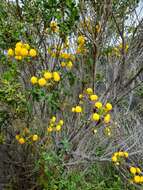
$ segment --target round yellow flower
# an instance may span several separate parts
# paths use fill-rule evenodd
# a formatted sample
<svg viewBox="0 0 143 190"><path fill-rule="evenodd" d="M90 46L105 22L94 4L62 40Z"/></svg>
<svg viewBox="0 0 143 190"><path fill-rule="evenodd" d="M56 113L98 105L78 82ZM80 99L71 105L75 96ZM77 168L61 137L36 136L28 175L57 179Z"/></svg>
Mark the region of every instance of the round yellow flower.
<svg viewBox="0 0 143 190"><path fill-rule="evenodd" d="M66 66L66 63L65 62L61 62L61 66L64 67Z"/></svg>
<svg viewBox="0 0 143 190"><path fill-rule="evenodd" d="M117 157L119 154L118 152L115 152L114 155L115 156Z"/></svg>
<svg viewBox="0 0 143 190"><path fill-rule="evenodd" d="M21 48L21 50L20 54L23 56L27 56L28 54L28 50L25 48Z"/></svg>
<svg viewBox="0 0 143 190"><path fill-rule="evenodd" d="M61 125L57 125L56 127L56 131L60 131L61 129Z"/></svg>
<svg viewBox="0 0 143 190"><path fill-rule="evenodd" d="M36 50L34 49L30 49L29 54L31 57L35 57L37 54Z"/></svg>
<svg viewBox="0 0 143 190"><path fill-rule="evenodd" d="M124 152L124 155L127 159L129 155L128 152Z"/></svg>
<svg viewBox="0 0 143 190"><path fill-rule="evenodd" d="M141 169L137 167L136 170L139 175L141 173Z"/></svg>
<svg viewBox="0 0 143 190"><path fill-rule="evenodd" d="M96 113L92 114L92 119L95 121L99 121L100 117L100 115Z"/></svg>
<svg viewBox="0 0 143 190"><path fill-rule="evenodd" d="M17 42L15 46L18 47L22 47L23 43L21 42Z"/></svg>
<svg viewBox="0 0 143 190"><path fill-rule="evenodd" d="M44 73L44 77L47 81L48 80L52 78L52 73L48 71Z"/></svg>
<svg viewBox="0 0 143 190"><path fill-rule="evenodd" d="M94 94L92 95L90 95L90 100L92 101L96 101L98 98L98 96Z"/></svg>
<svg viewBox="0 0 143 190"><path fill-rule="evenodd" d="M52 127L48 127L47 130L47 132L52 132L53 130L53 128Z"/></svg>
<svg viewBox="0 0 143 190"><path fill-rule="evenodd" d="M32 140L35 141L39 140L38 139L38 134L37 136L36 134L32 136Z"/></svg>
<svg viewBox="0 0 143 190"><path fill-rule="evenodd" d="M21 138L20 137L18 141L20 144L24 144L25 143L25 139L22 137Z"/></svg>
<svg viewBox="0 0 143 190"><path fill-rule="evenodd" d="M140 182L143 183L143 176L140 176Z"/></svg>
<svg viewBox="0 0 143 190"><path fill-rule="evenodd" d="M86 91L87 95L88 93L89 95L93 93L93 92L92 88L87 88Z"/></svg>
<svg viewBox="0 0 143 190"><path fill-rule="evenodd" d="M20 135L16 135L15 137L17 141L18 140L20 139Z"/></svg>
<svg viewBox="0 0 143 190"><path fill-rule="evenodd" d="M53 78L55 82L61 81L60 80L60 76L58 72L53 72Z"/></svg>
<svg viewBox="0 0 143 190"><path fill-rule="evenodd" d="M72 112L75 112L75 107L72 107Z"/></svg>
<svg viewBox="0 0 143 190"><path fill-rule="evenodd" d="M112 162L117 162L117 157L116 156L112 156Z"/></svg>
<svg viewBox="0 0 143 190"><path fill-rule="evenodd" d="M30 49L30 45L29 44L25 44L22 46L28 50Z"/></svg>
<svg viewBox="0 0 143 190"><path fill-rule="evenodd" d="M31 76L31 82L33 85L37 84L38 80L37 77L33 76L32 78Z"/></svg>
<svg viewBox="0 0 143 190"><path fill-rule="evenodd" d="M11 48L7 50L9 51L7 52L8 56L14 56L14 52Z"/></svg>
<svg viewBox="0 0 143 190"><path fill-rule="evenodd" d="M61 119L59 122L59 126L60 124L62 126L64 123L63 119L62 121Z"/></svg>
<svg viewBox="0 0 143 190"><path fill-rule="evenodd" d="M19 46L18 45L15 49L15 55L19 56L20 54L21 56L21 49L23 49Z"/></svg>
<svg viewBox="0 0 143 190"><path fill-rule="evenodd" d="M130 171L132 174L136 174L137 171L135 167L130 167Z"/></svg>
<svg viewBox="0 0 143 190"><path fill-rule="evenodd" d="M96 102L95 105L95 107L99 109L102 108L102 103L100 102Z"/></svg>
<svg viewBox="0 0 143 190"><path fill-rule="evenodd" d="M110 114L107 114L104 118L104 123L106 123L106 124L110 122L111 117Z"/></svg>
<svg viewBox="0 0 143 190"><path fill-rule="evenodd" d="M136 183L140 183L141 181L141 177L137 175L135 176L134 177L134 182Z"/></svg>
<svg viewBox="0 0 143 190"><path fill-rule="evenodd" d="M79 94L79 99L82 99L83 98L83 94Z"/></svg>
<svg viewBox="0 0 143 190"><path fill-rule="evenodd" d="M50 121L53 123L56 122L56 118L57 117L53 116Z"/></svg>
<svg viewBox="0 0 143 190"><path fill-rule="evenodd" d="M105 107L107 111L111 111L112 109L112 105L109 103L108 102L105 106Z"/></svg>
<svg viewBox="0 0 143 190"><path fill-rule="evenodd" d="M73 63L70 61L69 61L66 66L69 70L70 69L73 67Z"/></svg>
<svg viewBox="0 0 143 190"><path fill-rule="evenodd" d="M123 151L119 151L118 154L121 158L122 157L124 156L124 152Z"/></svg>
<svg viewBox="0 0 143 190"><path fill-rule="evenodd" d="M81 106L76 106L75 109L76 114L77 113L81 113L82 111L82 110Z"/></svg>
<svg viewBox="0 0 143 190"><path fill-rule="evenodd" d="M46 81L45 78L40 78L38 81L39 86L41 86L42 87L46 85Z"/></svg>

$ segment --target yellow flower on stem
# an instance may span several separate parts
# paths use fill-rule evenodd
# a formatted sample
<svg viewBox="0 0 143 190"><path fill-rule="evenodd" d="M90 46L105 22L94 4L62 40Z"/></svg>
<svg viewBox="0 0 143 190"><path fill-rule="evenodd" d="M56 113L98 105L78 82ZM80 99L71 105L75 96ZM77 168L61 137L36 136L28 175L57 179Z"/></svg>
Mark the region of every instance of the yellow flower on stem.
<svg viewBox="0 0 143 190"><path fill-rule="evenodd" d="M117 162L117 157L116 156L112 156L112 162Z"/></svg>
<svg viewBox="0 0 143 190"><path fill-rule="evenodd" d="M141 181L141 177L137 175L135 176L134 177L134 182L136 183L140 183Z"/></svg>
<svg viewBox="0 0 143 190"><path fill-rule="evenodd" d="M46 82L45 78L40 78L38 81L39 86L41 87L45 86L47 82Z"/></svg>
<svg viewBox="0 0 143 190"><path fill-rule="evenodd" d="M28 54L28 50L25 48L21 48L20 54L22 55L20 56L27 56Z"/></svg>
<svg viewBox="0 0 143 190"><path fill-rule="evenodd" d="M32 79L30 80L33 85L37 84L38 80L38 78L34 76L30 78Z"/></svg>
<svg viewBox="0 0 143 190"><path fill-rule="evenodd" d="M76 106L75 109L76 114L77 113L81 113L82 111L82 110L81 106Z"/></svg>
<svg viewBox="0 0 143 190"><path fill-rule="evenodd" d="M100 117L100 115L96 113L95 112L92 116L92 119L95 121L99 121Z"/></svg>
<svg viewBox="0 0 143 190"><path fill-rule="evenodd" d="M21 144L25 144L25 139L22 137L18 139L18 142Z"/></svg>
<svg viewBox="0 0 143 190"><path fill-rule="evenodd" d="M92 101L96 101L98 98L98 96L94 94L92 95L90 95L90 100Z"/></svg>
<svg viewBox="0 0 143 190"><path fill-rule="evenodd" d="M61 81L60 80L60 74L57 72L53 72L53 78L55 82Z"/></svg>
<svg viewBox="0 0 143 190"><path fill-rule="evenodd" d="M34 49L30 49L29 54L31 57L35 57L37 54L36 50Z"/></svg>
<svg viewBox="0 0 143 190"><path fill-rule="evenodd" d="M98 101L98 102L95 103L95 107L99 109L102 108L102 103Z"/></svg>
<svg viewBox="0 0 143 190"><path fill-rule="evenodd" d="M130 173L135 174L136 174L137 171L135 167L130 167Z"/></svg>
<svg viewBox="0 0 143 190"><path fill-rule="evenodd" d="M35 135L32 136L32 140L35 141L36 141L40 138L37 137L39 136L35 134Z"/></svg>
<svg viewBox="0 0 143 190"><path fill-rule="evenodd" d="M107 114L104 118L104 123L106 123L106 124L110 122L111 118L110 114Z"/></svg>
<svg viewBox="0 0 143 190"><path fill-rule="evenodd" d="M8 56L12 57L13 55L14 57L14 52L11 48L7 50L9 51L7 52Z"/></svg>
<svg viewBox="0 0 143 190"><path fill-rule="evenodd" d="M56 131L60 131L61 129L61 125L57 125L56 127Z"/></svg>
<svg viewBox="0 0 143 190"><path fill-rule="evenodd" d="M48 71L44 73L44 77L47 81L48 80L52 78L52 73Z"/></svg>
<svg viewBox="0 0 143 190"><path fill-rule="evenodd" d="M107 111L111 111L112 109L112 105L110 103L106 103L105 108Z"/></svg>
<svg viewBox="0 0 143 190"><path fill-rule="evenodd" d="M86 91L87 94L90 95L93 93L93 89L91 88L87 88Z"/></svg>

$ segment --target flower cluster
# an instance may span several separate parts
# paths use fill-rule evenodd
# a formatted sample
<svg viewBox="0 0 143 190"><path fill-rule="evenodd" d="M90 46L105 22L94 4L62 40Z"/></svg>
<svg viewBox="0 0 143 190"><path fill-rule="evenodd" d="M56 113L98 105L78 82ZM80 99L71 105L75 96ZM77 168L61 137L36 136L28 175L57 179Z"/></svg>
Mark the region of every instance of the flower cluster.
<svg viewBox="0 0 143 190"><path fill-rule="evenodd" d="M129 169L131 174L133 177L132 182L133 180L133 182L138 184L143 183L143 177L141 169L139 167L135 167L131 166Z"/></svg>
<svg viewBox="0 0 143 190"><path fill-rule="evenodd" d="M49 127L48 125L47 132L52 133L50 132L57 131L57 132L61 131L62 127L64 123L64 121L62 120L55 121L58 119L54 116L50 119Z"/></svg>
<svg viewBox="0 0 143 190"><path fill-rule="evenodd" d="M128 158L129 155L128 152L124 151L118 151L120 152L115 152L112 156L112 162L116 164L116 165L120 165L118 164L124 159Z"/></svg>
<svg viewBox="0 0 143 190"><path fill-rule="evenodd" d="M24 128L24 129L21 134L18 134L15 136L16 140L20 143L18 144L25 144L27 142L32 142L30 141L35 142L39 140L39 138L37 134L32 134L31 136L29 129L28 128Z"/></svg>
<svg viewBox="0 0 143 190"><path fill-rule="evenodd" d="M61 78L60 79L60 75L59 72L55 71L54 72L46 71L45 71L43 75L44 76L38 79L36 76L32 76L31 79L31 83L34 85L38 84L40 87L43 87L47 85L47 83L51 82L52 81L59 82Z"/></svg>
<svg viewBox="0 0 143 190"><path fill-rule="evenodd" d="M78 45L77 49L77 53L84 53L86 51L85 46L85 41L86 41L84 36L82 35L80 35L77 40Z"/></svg>
<svg viewBox="0 0 143 190"><path fill-rule="evenodd" d="M67 61L69 62L61 62L61 66L64 67L68 68L66 69L70 69L74 66L73 65L72 61Z"/></svg>
<svg viewBox="0 0 143 190"><path fill-rule="evenodd" d="M20 42L16 43L14 51L12 48L8 49L8 53L7 51L8 56L12 57L14 56L16 60L21 60L26 57L33 57L37 56L37 53L35 49L31 49L29 45L30 44L22 43L23 42Z"/></svg>

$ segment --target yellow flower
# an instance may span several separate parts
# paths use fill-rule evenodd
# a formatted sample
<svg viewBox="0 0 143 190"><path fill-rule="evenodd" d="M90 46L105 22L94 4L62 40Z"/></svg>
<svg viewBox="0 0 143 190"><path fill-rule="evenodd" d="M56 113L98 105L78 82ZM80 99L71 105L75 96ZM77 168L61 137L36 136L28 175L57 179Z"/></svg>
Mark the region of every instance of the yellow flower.
<svg viewBox="0 0 143 190"><path fill-rule="evenodd" d="M18 60L22 60L22 56L15 56L15 59Z"/></svg>
<svg viewBox="0 0 143 190"><path fill-rule="evenodd" d="M79 99L82 99L83 98L83 94L79 94Z"/></svg>
<svg viewBox="0 0 143 190"><path fill-rule="evenodd" d="M39 140L38 139L38 134L37 136L36 134L32 136L32 140L35 141Z"/></svg>
<svg viewBox="0 0 143 190"><path fill-rule="evenodd" d="M56 118L57 117L53 116L50 121L51 122L53 123L56 122Z"/></svg>
<svg viewBox="0 0 143 190"><path fill-rule="evenodd" d="M124 152L124 155L127 159L129 155L128 152Z"/></svg>
<svg viewBox="0 0 143 190"><path fill-rule="evenodd" d="M15 49L15 55L18 55L16 56L21 55L21 49L23 49L19 46L18 45Z"/></svg>
<svg viewBox="0 0 143 190"><path fill-rule="evenodd" d="M140 176L140 182L143 183L143 176Z"/></svg>
<svg viewBox="0 0 143 190"><path fill-rule="evenodd" d="M64 59L69 59L70 58L70 54L66 53L64 53L64 52L60 54L60 57Z"/></svg>
<svg viewBox="0 0 143 190"><path fill-rule="evenodd" d="M60 131L61 129L61 125L57 125L56 127L56 131Z"/></svg>
<svg viewBox="0 0 143 190"><path fill-rule="evenodd" d="M123 151L119 151L118 154L121 158L122 157L124 156L124 152Z"/></svg>
<svg viewBox="0 0 143 190"><path fill-rule="evenodd" d="M52 132L53 130L53 128L52 127L48 127L47 130L48 132Z"/></svg>
<svg viewBox="0 0 143 190"><path fill-rule="evenodd" d="M136 170L139 175L141 173L141 169L137 167Z"/></svg>
<svg viewBox="0 0 143 190"><path fill-rule="evenodd" d="M37 77L33 76L32 78L31 76L31 82L33 85L37 84L38 80Z"/></svg>
<svg viewBox="0 0 143 190"><path fill-rule="evenodd" d="M102 103L100 102L96 102L95 105L95 107L99 109L102 108Z"/></svg>
<svg viewBox="0 0 143 190"><path fill-rule="evenodd" d="M95 121L99 121L100 117L100 115L96 113L92 114L92 119Z"/></svg>
<svg viewBox="0 0 143 190"><path fill-rule="evenodd" d="M44 77L47 81L48 80L52 78L52 73L48 71L44 73Z"/></svg>
<svg viewBox="0 0 143 190"><path fill-rule="evenodd" d="M38 81L39 86L41 86L42 87L46 85L46 81L45 78L40 78Z"/></svg>
<svg viewBox="0 0 143 190"><path fill-rule="evenodd" d="M117 162L117 157L116 156L112 156L112 162Z"/></svg>
<svg viewBox="0 0 143 190"><path fill-rule="evenodd" d="M114 155L115 156L117 157L119 154L118 152L115 152Z"/></svg>
<svg viewBox="0 0 143 190"><path fill-rule="evenodd" d="M22 48L20 54L23 56L27 56L28 54L28 50L26 48Z"/></svg>
<svg viewBox="0 0 143 190"><path fill-rule="evenodd" d="M87 95L88 93L89 95L93 93L93 92L92 88L87 88L86 91Z"/></svg>
<svg viewBox="0 0 143 190"><path fill-rule="evenodd" d="M64 67L66 66L66 63L65 62L61 62L61 66Z"/></svg>
<svg viewBox="0 0 143 190"><path fill-rule="evenodd" d="M132 174L136 174L137 171L135 167L130 167L130 171Z"/></svg>
<svg viewBox="0 0 143 190"><path fill-rule="evenodd" d="M30 49L30 48L29 44L25 44L22 46L28 50Z"/></svg>
<svg viewBox="0 0 143 190"><path fill-rule="evenodd" d="M67 66L67 68L71 69L73 67L73 63L70 61L69 61L66 66Z"/></svg>
<svg viewBox="0 0 143 190"><path fill-rule="evenodd" d="M16 45L16 47L22 47L23 43L21 42L17 42Z"/></svg>
<svg viewBox="0 0 143 190"><path fill-rule="evenodd" d="M108 102L105 106L105 107L107 111L111 111L112 109L112 105L109 103Z"/></svg>
<svg viewBox="0 0 143 190"><path fill-rule="evenodd" d="M107 123L109 123L111 118L110 114L107 114L104 118L104 122Z"/></svg>
<svg viewBox="0 0 143 190"><path fill-rule="evenodd" d="M31 57L35 57L37 54L36 50L34 49L30 49L29 54Z"/></svg>
<svg viewBox="0 0 143 190"><path fill-rule="evenodd" d="M14 52L11 48L7 50L9 51L7 52L8 56L14 56Z"/></svg>
<svg viewBox="0 0 143 190"><path fill-rule="evenodd" d="M72 107L72 112L75 112L75 107Z"/></svg>
<svg viewBox="0 0 143 190"><path fill-rule="evenodd" d="M81 106L76 106L75 108L75 112L80 113L82 112L82 110Z"/></svg>
<svg viewBox="0 0 143 190"><path fill-rule="evenodd" d="M80 35L77 40L77 41L80 45L84 45L85 41L85 37L82 35Z"/></svg>
<svg viewBox="0 0 143 190"><path fill-rule="evenodd" d="M25 143L25 139L21 137L22 138L18 138L20 139L18 140L20 144L24 144Z"/></svg>
<svg viewBox="0 0 143 190"><path fill-rule="evenodd" d="M134 177L134 182L136 183L140 183L141 181L141 177L137 175L135 176Z"/></svg>
<svg viewBox="0 0 143 190"><path fill-rule="evenodd" d="M60 81L60 76L58 72L53 72L53 78L55 82L56 80L56 82Z"/></svg>
<svg viewBox="0 0 143 190"><path fill-rule="evenodd" d="M98 96L94 94L92 95L90 95L90 100L92 101L96 101L98 98Z"/></svg>
<svg viewBox="0 0 143 190"><path fill-rule="evenodd" d="M61 119L59 122L59 126L60 124L62 126L64 123L63 119L62 121Z"/></svg>
<svg viewBox="0 0 143 190"><path fill-rule="evenodd" d="M15 137L17 141L18 140L20 139L20 135L16 135Z"/></svg>

